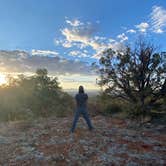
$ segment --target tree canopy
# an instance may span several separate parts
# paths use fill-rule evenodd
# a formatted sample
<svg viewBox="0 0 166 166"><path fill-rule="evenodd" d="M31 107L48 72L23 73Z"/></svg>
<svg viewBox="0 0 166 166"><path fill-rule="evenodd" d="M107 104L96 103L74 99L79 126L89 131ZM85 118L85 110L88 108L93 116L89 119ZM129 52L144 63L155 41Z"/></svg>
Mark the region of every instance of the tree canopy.
<svg viewBox="0 0 166 166"><path fill-rule="evenodd" d="M98 71L100 75L100 80L98 84L104 87L104 92L114 97L118 97L122 98L126 101L133 104L134 108L138 110L141 113L149 112L151 110L156 107L163 108L162 106L165 105L163 101L166 97L166 53L162 53L156 52L155 46L152 44L141 40L135 44L134 48L129 47L131 46L126 46L125 50L121 51L115 51L110 48L104 51L100 59L99 60Z"/></svg>
<svg viewBox="0 0 166 166"><path fill-rule="evenodd" d="M0 103L1 107L0 114L0 120L13 120L30 118L42 116L46 116L53 115L62 116L66 114L71 111L73 106L73 102L72 97L62 90L62 89L59 85L58 79L55 77L48 76L48 74L47 69L37 69L35 74L31 76L24 75L20 75L16 78L11 77L7 86L1 87L0 88Z"/></svg>

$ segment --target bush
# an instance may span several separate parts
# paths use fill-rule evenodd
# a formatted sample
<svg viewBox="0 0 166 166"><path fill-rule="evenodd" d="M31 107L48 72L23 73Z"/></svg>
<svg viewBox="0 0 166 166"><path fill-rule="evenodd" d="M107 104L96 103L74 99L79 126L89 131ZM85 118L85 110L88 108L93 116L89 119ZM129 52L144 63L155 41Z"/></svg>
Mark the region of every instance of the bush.
<svg viewBox="0 0 166 166"><path fill-rule="evenodd" d="M101 111L102 109L102 114L107 115L111 115L116 114L121 112L126 111L126 107L124 101L117 99L112 98L111 96L106 94L107 93L101 93L97 98L97 102L100 106Z"/></svg>
<svg viewBox="0 0 166 166"><path fill-rule="evenodd" d="M111 103L107 105L104 111L104 113L109 114L115 114L121 112L122 112L122 110L121 106L116 103Z"/></svg>
<svg viewBox="0 0 166 166"><path fill-rule="evenodd" d="M73 101L72 97L67 94L68 93L63 92L58 83L57 78L54 78L47 76L47 70L45 69L38 69L35 75L29 77L27 76L21 75L17 77L19 78L10 78L9 85L8 85L4 87L0 87L0 120L7 121L12 120L31 119L39 117L46 117L54 115L57 116L64 116L71 112L73 105Z"/></svg>
<svg viewBox="0 0 166 166"><path fill-rule="evenodd" d="M156 47L152 43L145 40L139 39L134 45L130 46L125 46L125 49L120 50L116 51L111 48L109 48L101 52L101 57L97 63L93 63L93 67L96 69L99 76L98 85L104 89L104 93L108 94L107 98L111 98L108 95L110 95L116 98L121 98L135 107L131 109L131 113L136 116L140 116L140 115L144 116L149 114L149 112L153 109L161 110L166 104L160 100L166 100L166 52L156 52Z"/></svg>

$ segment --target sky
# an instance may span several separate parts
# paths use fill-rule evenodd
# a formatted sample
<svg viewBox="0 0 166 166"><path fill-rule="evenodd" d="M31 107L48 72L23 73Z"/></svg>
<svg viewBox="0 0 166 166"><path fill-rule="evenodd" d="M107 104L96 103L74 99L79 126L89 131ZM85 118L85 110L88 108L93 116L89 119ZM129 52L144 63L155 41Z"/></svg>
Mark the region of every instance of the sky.
<svg viewBox="0 0 166 166"><path fill-rule="evenodd" d="M102 51L108 48L112 48L116 50L122 49L124 44L132 44L140 35L151 41L162 50L166 50L166 0L124 0L72 0L68 1L64 0L6 0L0 0L0 76L4 79L4 74L11 74L15 75L19 73L29 74L30 73L34 73L37 68L47 68L50 75L54 75L58 77L62 87L65 89L76 89L80 84L84 85L88 89L97 89L96 80L97 76L98 75L91 70L90 64L98 61Z"/></svg>

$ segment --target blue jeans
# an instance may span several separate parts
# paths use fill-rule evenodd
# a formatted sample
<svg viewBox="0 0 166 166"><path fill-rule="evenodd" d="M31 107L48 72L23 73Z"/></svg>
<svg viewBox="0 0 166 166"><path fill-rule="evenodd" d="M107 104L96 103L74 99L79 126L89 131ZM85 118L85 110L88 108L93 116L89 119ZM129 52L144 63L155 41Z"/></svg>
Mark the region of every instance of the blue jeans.
<svg viewBox="0 0 166 166"><path fill-rule="evenodd" d="M94 128L93 127L92 125L88 114L86 108L78 108L75 113L75 115L72 126L71 131L71 132L75 132L74 131L76 127L77 122L81 114L83 115L83 117L85 120L90 130Z"/></svg>

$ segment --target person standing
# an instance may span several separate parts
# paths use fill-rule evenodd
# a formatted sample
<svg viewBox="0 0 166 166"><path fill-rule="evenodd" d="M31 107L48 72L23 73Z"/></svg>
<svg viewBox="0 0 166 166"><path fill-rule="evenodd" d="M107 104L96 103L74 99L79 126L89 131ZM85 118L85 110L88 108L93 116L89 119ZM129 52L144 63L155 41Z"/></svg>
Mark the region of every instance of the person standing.
<svg viewBox="0 0 166 166"><path fill-rule="evenodd" d="M81 114L82 116L83 114L83 117L85 120L88 126L90 131L94 128L93 127L87 111L87 104L88 96L85 92L84 94L84 88L83 86L79 86L78 94L76 94L75 98L77 106L77 107L74 118L71 130L70 129L71 133L73 133L76 127L77 122Z"/></svg>

